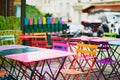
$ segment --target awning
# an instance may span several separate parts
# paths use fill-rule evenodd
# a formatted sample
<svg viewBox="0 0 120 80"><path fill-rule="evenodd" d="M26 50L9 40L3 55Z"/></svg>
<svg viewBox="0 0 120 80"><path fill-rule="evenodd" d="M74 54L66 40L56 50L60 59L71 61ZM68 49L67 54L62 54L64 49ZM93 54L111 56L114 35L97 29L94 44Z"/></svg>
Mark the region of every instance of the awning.
<svg viewBox="0 0 120 80"><path fill-rule="evenodd" d="M104 4L100 5L102 4L96 4L98 5L95 4L93 5L92 5L88 7L83 9L82 11L88 13L92 13L90 12L102 10L104 11L105 10L117 11L120 11L120 4Z"/></svg>

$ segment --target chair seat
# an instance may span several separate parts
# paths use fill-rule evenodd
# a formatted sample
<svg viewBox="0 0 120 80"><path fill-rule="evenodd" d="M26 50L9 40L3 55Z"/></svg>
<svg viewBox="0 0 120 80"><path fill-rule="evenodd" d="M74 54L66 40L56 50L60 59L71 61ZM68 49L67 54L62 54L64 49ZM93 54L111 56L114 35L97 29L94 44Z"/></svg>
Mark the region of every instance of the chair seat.
<svg viewBox="0 0 120 80"><path fill-rule="evenodd" d="M79 56L79 58L83 60L88 59L86 60L91 59L96 58L90 55L85 55L83 56Z"/></svg>
<svg viewBox="0 0 120 80"><path fill-rule="evenodd" d="M110 58L104 58L106 59L97 60L98 63L104 64L111 65L115 63L115 61Z"/></svg>
<svg viewBox="0 0 120 80"><path fill-rule="evenodd" d="M87 74L87 72L78 71L74 69L62 69L61 71L62 73L71 74L75 74L73 75L77 74L75 75L80 74Z"/></svg>

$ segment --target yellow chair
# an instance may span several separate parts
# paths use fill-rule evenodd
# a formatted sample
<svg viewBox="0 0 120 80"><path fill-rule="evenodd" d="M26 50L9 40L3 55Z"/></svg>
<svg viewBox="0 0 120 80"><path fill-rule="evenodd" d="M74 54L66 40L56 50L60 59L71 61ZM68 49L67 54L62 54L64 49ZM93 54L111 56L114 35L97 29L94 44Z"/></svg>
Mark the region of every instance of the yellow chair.
<svg viewBox="0 0 120 80"><path fill-rule="evenodd" d="M80 76L78 75L86 75L85 79L83 80L88 80L90 75L90 73L91 73L95 63L95 59L93 59L97 57L96 56L97 51L96 51L98 47L99 46L87 44L77 44L76 55L75 59L74 59L72 63L71 61L71 65L69 69L62 69L61 72L62 78L65 80L70 80L71 79L72 80L71 77L71 75L73 75L73 79L75 78L75 80L80 80Z"/></svg>

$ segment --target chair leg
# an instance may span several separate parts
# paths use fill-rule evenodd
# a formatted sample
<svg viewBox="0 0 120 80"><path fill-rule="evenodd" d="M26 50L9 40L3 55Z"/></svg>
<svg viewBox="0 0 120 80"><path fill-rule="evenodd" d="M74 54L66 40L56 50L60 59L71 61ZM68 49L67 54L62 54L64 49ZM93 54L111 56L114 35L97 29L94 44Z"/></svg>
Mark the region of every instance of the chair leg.
<svg viewBox="0 0 120 80"><path fill-rule="evenodd" d="M75 75L76 79L77 80L79 80L79 75Z"/></svg>

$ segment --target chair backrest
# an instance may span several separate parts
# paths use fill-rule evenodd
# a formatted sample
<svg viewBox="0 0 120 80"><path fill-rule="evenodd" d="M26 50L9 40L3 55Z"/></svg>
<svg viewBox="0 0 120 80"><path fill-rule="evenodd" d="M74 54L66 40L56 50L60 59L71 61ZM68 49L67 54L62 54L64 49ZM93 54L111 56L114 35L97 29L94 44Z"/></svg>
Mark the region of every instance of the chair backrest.
<svg viewBox="0 0 120 80"><path fill-rule="evenodd" d="M46 36L46 33L45 32L41 32L39 33L33 33L33 35L40 36Z"/></svg>
<svg viewBox="0 0 120 80"><path fill-rule="evenodd" d="M64 43L54 42L53 41L52 48L52 49L64 51L68 51L68 45Z"/></svg>
<svg viewBox="0 0 120 80"><path fill-rule="evenodd" d="M47 40L47 34L44 32L40 32L42 33L33 33L33 36L39 36L39 39L37 38L39 40Z"/></svg>
<svg viewBox="0 0 120 80"><path fill-rule="evenodd" d="M79 43L82 43L82 40L78 38L69 38L68 41L69 48L71 52L75 52L75 51L77 47L76 45Z"/></svg>
<svg viewBox="0 0 120 80"><path fill-rule="evenodd" d="M116 38L117 37L117 33L113 33L105 32L103 33L103 37L109 37Z"/></svg>
<svg viewBox="0 0 120 80"><path fill-rule="evenodd" d="M78 38L69 38L68 40L68 44L75 45L82 42L82 40Z"/></svg>
<svg viewBox="0 0 120 80"><path fill-rule="evenodd" d="M2 45L4 45L4 42L10 41L11 42L6 45L11 44L15 44L15 35L11 34L12 35L0 35L1 40L0 40Z"/></svg>
<svg viewBox="0 0 120 80"><path fill-rule="evenodd" d="M33 44L33 46L41 48L48 48L48 42L47 41L43 41L39 40L40 41L37 40L35 41L33 41L34 46Z"/></svg>
<svg viewBox="0 0 120 80"><path fill-rule="evenodd" d="M79 43L81 44L77 44L76 55L76 59L74 63L74 66L78 65L75 63L78 63L82 72L88 71L87 72L86 79L84 80L88 80L88 76L89 77L92 70L94 66L95 62L96 54L97 54L97 50L98 46L96 45L81 43L83 44ZM79 59L83 61L81 63L79 60ZM82 67L81 65L82 63ZM84 63L86 64L83 64Z"/></svg>
<svg viewBox="0 0 120 80"><path fill-rule="evenodd" d="M98 45L98 49L104 49L108 50L109 49L109 45L107 41L90 41L87 43L91 44Z"/></svg>
<svg viewBox="0 0 120 80"><path fill-rule="evenodd" d="M97 56L98 58L100 54L102 59L102 57L106 57L109 56L109 52L110 46L108 42L106 41L89 41L89 45L90 44L98 45L98 52ZM106 53L107 53L107 54L106 55Z"/></svg>
<svg viewBox="0 0 120 80"><path fill-rule="evenodd" d="M87 55L91 55L96 56L98 46L97 45L87 44L83 44L85 43L81 44L77 44L76 55L79 56L79 54Z"/></svg>
<svg viewBox="0 0 120 80"><path fill-rule="evenodd" d="M67 41L67 39L62 37L52 36L51 39L51 43L56 42L66 43Z"/></svg>
<svg viewBox="0 0 120 80"><path fill-rule="evenodd" d="M41 32L39 33L33 33L34 38L32 40L32 46L34 46L42 48L47 48L48 46L47 36L45 32Z"/></svg>

